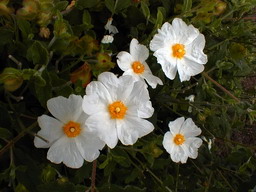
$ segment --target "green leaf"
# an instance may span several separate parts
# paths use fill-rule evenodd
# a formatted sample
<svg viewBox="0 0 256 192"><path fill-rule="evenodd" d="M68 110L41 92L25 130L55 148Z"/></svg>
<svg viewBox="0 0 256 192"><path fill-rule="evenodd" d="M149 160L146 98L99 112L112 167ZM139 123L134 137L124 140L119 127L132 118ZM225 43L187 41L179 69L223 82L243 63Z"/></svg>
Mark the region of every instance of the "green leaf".
<svg viewBox="0 0 256 192"><path fill-rule="evenodd" d="M43 86L37 86L39 85L35 82L34 86L37 98L41 104L42 106L46 107L46 103L51 97L52 99L52 89L51 80L49 76L49 74L45 69L42 74L42 76L40 76L45 82L46 84Z"/></svg>
<svg viewBox="0 0 256 192"><path fill-rule="evenodd" d="M5 128L1 128L0 126L0 138L5 139L10 139L12 137L12 133L7 129Z"/></svg>
<svg viewBox="0 0 256 192"><path fill-rule="evenodd" d="M33 62L34 65L38 64L42 65L46 65L48 63L49 59L49 54L47 50L42 44L42 43L38 41L34 41L34 42L29 48L27 51L27 55L26 56L28 60Z"/></svg>
<svg viewBox="0 0 256 192"><path fill-rule="evenodd" d="M160 28L163 22L164 16L163 17L162 9L158 9L157 12L157 18L155 24L155 26L157 29Z"/></svg>
<svg viewBox="0 0 256 192"><path fill-rule="evenodd" d="M113 15L115 12L115 1L113 0L105 0L105 4L106 6L111 12Z"/></svg>
<svg viewBox="0 0 256 192"><path fill-rule="evenodd" d="M33 69L23 69L22 72L22 76L24 80L29 80L37 71Z"/></svg>
<svg viewBox="0 0 256 192"><path fill-rule="evenodd" d="M0 27L0 46L7 44L12 42L14 33L13 32L13 31L5 27Z"/></svg>
<svg viewBox="0 0 256 192"><path fill-rule="evenodd" d="M22 37L25 39L27 39L30 34L32 34L31 26L29 22L22 18L18 18L17 21L18 28L19 28L22 34Z"/></svg>
<svg viewBox="0 0 256 192"><path fill-rule="evenodd" d="M184 0L183 3L183 13L190 11L192 7L192 0Z"/></svg>
<svg viewBox="0 0 256 192"><path fill-rule="evenodd" d="M115 11L118 12L129 7L131 4L131 0L118 0L117 2Z"/></svg>
<svg viewBox="0 0 256 192"><path fill-rule="evenodd" d="M91 23L91 17L90 13L86 10L84 10L83 15L83 24L85 24L87 29L89 29L93 27L93 25Z"/></svg>
<svg viewBox="0 0 256 192"><path fill-rule="evenodd" d="M145 2L141 1L141 6L142 12L146 19L148 20L150 16L150 10L148 6Z"/></svg>
<svg viewBox="0 0 256 192"><path fill-rule="evenodd" d="M60 11L64 10L68 5L70 3L67 1L59 1L61 2L57 2L55 5L55 9L59 10Z"/></svg>
<svg viewBox="0 0 256 192"><path fill-rule="evenodd" d="M95 7L99 2L99 0L79 0L76 2L76 6L78 9L91 8Z"/></svg>

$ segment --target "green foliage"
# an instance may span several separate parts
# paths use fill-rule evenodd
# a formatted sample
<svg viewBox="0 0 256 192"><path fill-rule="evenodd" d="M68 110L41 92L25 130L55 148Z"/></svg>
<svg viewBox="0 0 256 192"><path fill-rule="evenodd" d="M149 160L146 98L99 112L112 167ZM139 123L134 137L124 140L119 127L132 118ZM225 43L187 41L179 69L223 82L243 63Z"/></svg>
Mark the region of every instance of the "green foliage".
<svg viewBox="0 0 256 192"><path fill-rule="evenodd" d="M0 191L30 192L91 191L93 163L85 162L81 169L70 169L62 164L56 165L46 159L47 149L36 149L33 142L34 133L38 131L37 117L48 113L46 105L47 100L56 96L67 96L74 94L84 95L86 85L104 71L112 71L119 75L123 74L116 64L116 55L121 51L128 51L130 39L135 38L147 47L152 38L163 23L170 22L177 17L196 27L205 35L206 42L205 53L209 56L204 72L181 84L178 76L172 81L166 77L151 51L147 62L153 74L162 79L164 85L152 90L149 86L150 97L155 110L153 117L149 119L155 126L154 132L138 140L133 146L124 146L119 143L114 149L104 148L97 160L96 181L96 191L111 192L123 192L208 191L227 191L237 192L254 191L256 187L256 160L255 156L256 144L256 111L255 102L256 80L255 76L256 62L255 34L256 30L255 19L255 0L179 0L175 1L163 0L77 0L74 4L64 0L44 0L10 1L6 0L0 2L0 133ZM189 159L186 164L177 164L171 161L170 156L162 146L163 135L168 129L168 123L180 116L191 117L202 132L204 143L200 148L197 159ZM115 34L113 43L107 44L101 43L103 36L110 33L103 28L111 16L114 24L120 33ZM184 98L195 94L195 101L191 102Z"/></svg>

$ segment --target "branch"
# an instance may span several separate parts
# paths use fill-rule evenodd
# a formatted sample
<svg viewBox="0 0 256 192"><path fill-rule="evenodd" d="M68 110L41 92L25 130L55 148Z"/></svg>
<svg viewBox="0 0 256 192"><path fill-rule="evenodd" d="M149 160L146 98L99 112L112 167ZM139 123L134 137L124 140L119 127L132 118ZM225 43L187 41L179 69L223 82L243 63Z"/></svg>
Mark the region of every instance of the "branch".
<svg viewBox="0 0 256 192"><path fill-rule="evenodd" d="M213 83L223 91L239 103L242 102L236 97L229 91L221 85L216 81L209 76L206 72L202 72L202 75L212 82Z"/></svg>

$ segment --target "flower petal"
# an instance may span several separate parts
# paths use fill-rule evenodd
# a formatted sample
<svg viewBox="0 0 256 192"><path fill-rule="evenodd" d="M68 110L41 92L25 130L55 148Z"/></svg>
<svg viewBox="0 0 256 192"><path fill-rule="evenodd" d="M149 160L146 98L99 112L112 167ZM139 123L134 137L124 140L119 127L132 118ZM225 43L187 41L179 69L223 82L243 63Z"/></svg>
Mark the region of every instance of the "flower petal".
<svg viewBox="0 0 256 192"><path fill-rule="evenodd" d="M197 127L191 118L187 118L189 119L186 119L184 123L182 125L180 132L181 133L187 138L188 137L192 137L197 136L201 134L201 129Z"/></svg>
<svg viewBox="0 0 256 192"><path fill-rule="evenodd" d="M153 124L146 120L135 117L128 116L122 121L117 121L117 131L118 137L122 143L122 144L127 145L133 145L137 140L137 139L146 135L153 131L154 127Z"/></svg>
<svg viewBox="0 0 256 192"><path fill-rule="evenodd" d="M168 45L169 43L169 42L173 41L176 37L174 30L170 23L166 22L162 25L161 29L158 29L158 33L155 35L154 36L150 43L150 49L153 51L157 51L157 50L162 48Z"/></svg>
<svg viewBox="0 0 256 192"><path fill-rule="evenodd" d="M172 80L175 78L177 71L177 59L171 56L171 53L170 48L162 48L158 50L154 53L155 58L156 56L157 58L157 62L161 64L162 68L163 71L168 78Z"/></svg>
<svg viewBox="0 0 256 192"><path fill-rule="evenodd" d="M135 83L134 81L134 86L131 88L133 88L130 94L131 95L127 95L126 94L127 98L124 98L127 105L127 106L140 104L141 103L148 102L146 101L150 100L149 93L147 89L147 86L144 81L136 81Z"/></svg>
<svg viewBox="0 0 256 192"><path fill-rule="evenodd" d="M187 44L191 43L199 34L199 30L194 27L195 26L190 25L188 26L183 20L179 18L175 18L172 22L173 29L175 34L176 34L176 39L177 43L181 43L186 45Z"/></svg>
<svg viewBox="0 0 256 192"><path fill-rule="evenodd" d="M80 136L76 138L76 142L78 149L85 160L91 162L97 158L100 154L100 150L104 147L105 143L99 139L96 135L87 131L84 131L84 133L80 135Z"/></svg>
<svg viewBox="0 0 256 192"><path fill-rule="evenodd" d="M156 88L157 84L162 85L163 85L163 83L161 79L156 76L155 76L151 73L144 73L142 76L153 89Z"/></svg>
<svg viewBox="0 0 256 192"><path fill-rule="evenodd" d="M57 96L59 97L52 98L47 101L47 106L52 115L58 119L64 124L71 120L74 121L76 121L82 112L82 107L81 109L82 101L82 97L77 95L71 94L68 99L62 96Z"/></svg>
<svg viewBox="0 0 256 192"><path fill-rule="evenodd" d="M53 144L49 149L47 155L47 159L48 159L52 162L57 164L63 162L67 167L74 168L79 168L83 165L84 161L84 160L78 149L76 144L75 139L71 139L67 137L62 137L54 143Z"/></svg>
<svg viewBox="0 0 256 192"><path fill-rule="evenodd" d="M139 44L138 40L134 38L133 38L130 44L130 53L134 60L135 61L140 61L141 63L145 61L149 56L149 51L146 46L145 46L141 44Z"/></svg>
<svg viewBox="0 0 256 192"><path fill-rule="evenodd" d="M118 53L117 58L117 63L120 69L124 71L126 71L132 68L131 67L131 66L134 61L135 61L133 57L127 52L123 51L122 51Z"/></svg>
<svg viewBox="0 0 256 192"><path fill-rule="evenodd" d="M175 146L173 142L173 137L174 137L170 131L169 131L165 133L163 139L163 146L168 153L171 154L173 150L173 149Z"/></svg>
<svg viewBox="0 0 256 192"><path fill-rule="evenodd" d="M54 142L58 139L64 135L64 133L62 129L63 125L63 123L54 118L51 117L46 115L41 115L43 116L38 117L38 123L40 128L41 126L41 130L36 134L47 140L50 143L48 143L44 141L38 137L35 137L34 141L34 145L38 148L47 148L51 146L53 142Z"/></svg>
<svg viewBox="0 0 256 192"><path fill-rule="evenodd" d="M177 66L179 75L181 82L184 81L188 81L192 75L193 76L194 76L200 73L204 70L204 65L199 64L193 61L186 58L184 58Z"/></svg>
<svg viewBox="0 0 256 192"><path fill-rule="evenodd" d="M185 118L184 117L180 117L173 121L170 121L168 125L171 133L175 136L176 134L180 133L181 128L183 123L184 123Z"/></svg>
<svg viewBox="0 0 256 192"><path fill-rule="evenodd" d="M177 162L186 163L188 157L185 152L181 146L175 146L177 147L173 147L173 150L171 154L171 158L174 162L179 163Z"/></svg>
<svg viewBox="0 0 256 192"><path fill-rule="evenodd" d="M102 99L100 99L100 96L95 94L91 94L93 95L85 95L84 98L82 106L83 109L86 114L91 115L95 113L97 113L101 111L106 111L106 110L108 103L106 103L106 101Z"/></svg>
<svg viewBox="0 0 256 192"><path fill-rule="evenodd" d="M138 117L141 118L149 118L153 115L154 111L154 107L153 109L151 101L147 101L147 102L140 103L132 105L128 105L127 115L132 116Z"/></svg>
<svg viewBox="0 0 256 192"><path fill-rule="evenodd" d="M107 91L108 91L111 96L112 100L111 102L115 101L116 100L116 96L117 90L119 86L119 80L115 74L110 72L105 72L101 73L98 77L98 81L99 81L105 86Z"/></svg>
<svg viewBox="0 0 256 192"><path fill-rule="evenodd" d="M93 81L89 83L86 88L86 95L98 95L98 99L96 99L101 101L101 103L108 103L112 101L112 100L111 96L108 90L105 85L101 82L97 81Z"/></svg>
<svg viewBox="0 0 256 192"><path fill-rule="evenodd" d="M98 112L100 113L96 113L90 116L89 117L86 121L87 128L90 132L94 133L103 141L109 146L107 147L114 148L117 144L118 140L116 128L115 120L110 119L110 115L108 113L104 112Z"/></svg>
<svg viewBox="0 0 256 192"><path fill-rule="evenodd" d="M196 159L198 155L198 149L202 144L202 139L201 139L197 137L191 137L193 138L189 138L185 141L184 145L186 145L188 149L188 156L191 158Z"/></svg>
<svg viewBox="0 0 256 192"><path fill-rule="evenodd" d="M203 52L203 50L205 46L205 38L203 34L200 34L192 43L186 46L186 53L185 58L186 58L195 62L199 64L203 64L207 63L207 54L206 56Z"/></svg>

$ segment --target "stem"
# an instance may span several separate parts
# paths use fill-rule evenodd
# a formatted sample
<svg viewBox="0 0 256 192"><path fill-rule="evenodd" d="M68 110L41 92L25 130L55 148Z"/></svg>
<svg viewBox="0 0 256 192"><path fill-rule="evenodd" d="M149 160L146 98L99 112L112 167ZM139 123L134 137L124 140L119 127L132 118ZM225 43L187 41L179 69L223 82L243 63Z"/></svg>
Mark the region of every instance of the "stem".
<svg viewBox="0 0 256 192"><path fill-rule="evenodd" d="M96 189L95 185L96 175L97 161L98 160L94 160L93 163L92 167L91 182L91 192L95 192L95 187Z"/></svg>
<svg viewBox="0 0 256 192"><path fill-rule="evenodd" d="M236 192L235 191L231 185L221 172L218 168L217 170L218 172L223 179L229 187L230 188L232 192Z"/></svg>
<svg viewBox="0 0 256 192"><path fill-rule="evenodd" d="M208 192L210 184L212 178L213 172L211 172L207 182L207 185L205 189L205 192Z"/></svg>
<svg viewBox="0 0 256 192"><path fill-rule="evenodd" d="M21 69L22 67L22 63L16 59L16 58L11 55L8 55L8 58L12 60L12 61L18 65L18 69Z"/></svg>
<svg viewBox="0 0 256 192"><path fill-rule="evenodd" d="M13 139L6 144L0 151L0 157L7 151L8 151L10 147L11 147L24 136L28 133L27 132L37 126L37 122L34 122L34 123L30 125L30 126L25 129L24 129Z"/></svg>
<svg viewBox="0 0 256 192"><path fill-rule="evenodd" d="M178 192L178 188L179 176L179 168L180 164L178 162L177 170L176 183L175 188L175 192Z"/></svg>
<svg viewBox="0 0 256 192"><path fill-rule="evenodd" d="M172 191L169 187L164 185L163 181L152 172L149 168L144 165L146 164L144 164L137 158L131 155L130 156L138 162L139 162L139 163L142 167L143 169L149 173L150 173L150 174L161 186L167 190L167 191L172 192ZM139 169L141 169L137 166L135 162L134 165L136 165L135 167ZM133 162L132 160L131 158L131 162ZM142 171L143 173L143 170Z"/></svg>
<svg viewBox="0 0 256 192"><path fill-rule="evenodd" d="M246 147L252 149L256 149L256 146L252 146L241 143L234 141L224 138L215 137L215 139L220 140L234 144L244 146L242 147Z"/></svg>
<svg viewBox="0 0 256 192"><path fill-rule="evenodd" d="M48 49L50 49L53 44L56 40L56 36L53 36L53 37L49 43L48 45Z"/></svg>
<svg viewBox="0 0 256 192"><path fill-rule="evenodd" d="M212 82L213 83L223 91L239 103L242 102L236 97L229 91L221 85L216 81L209 76L206 72L202 72L202 75Z"/></svg>

